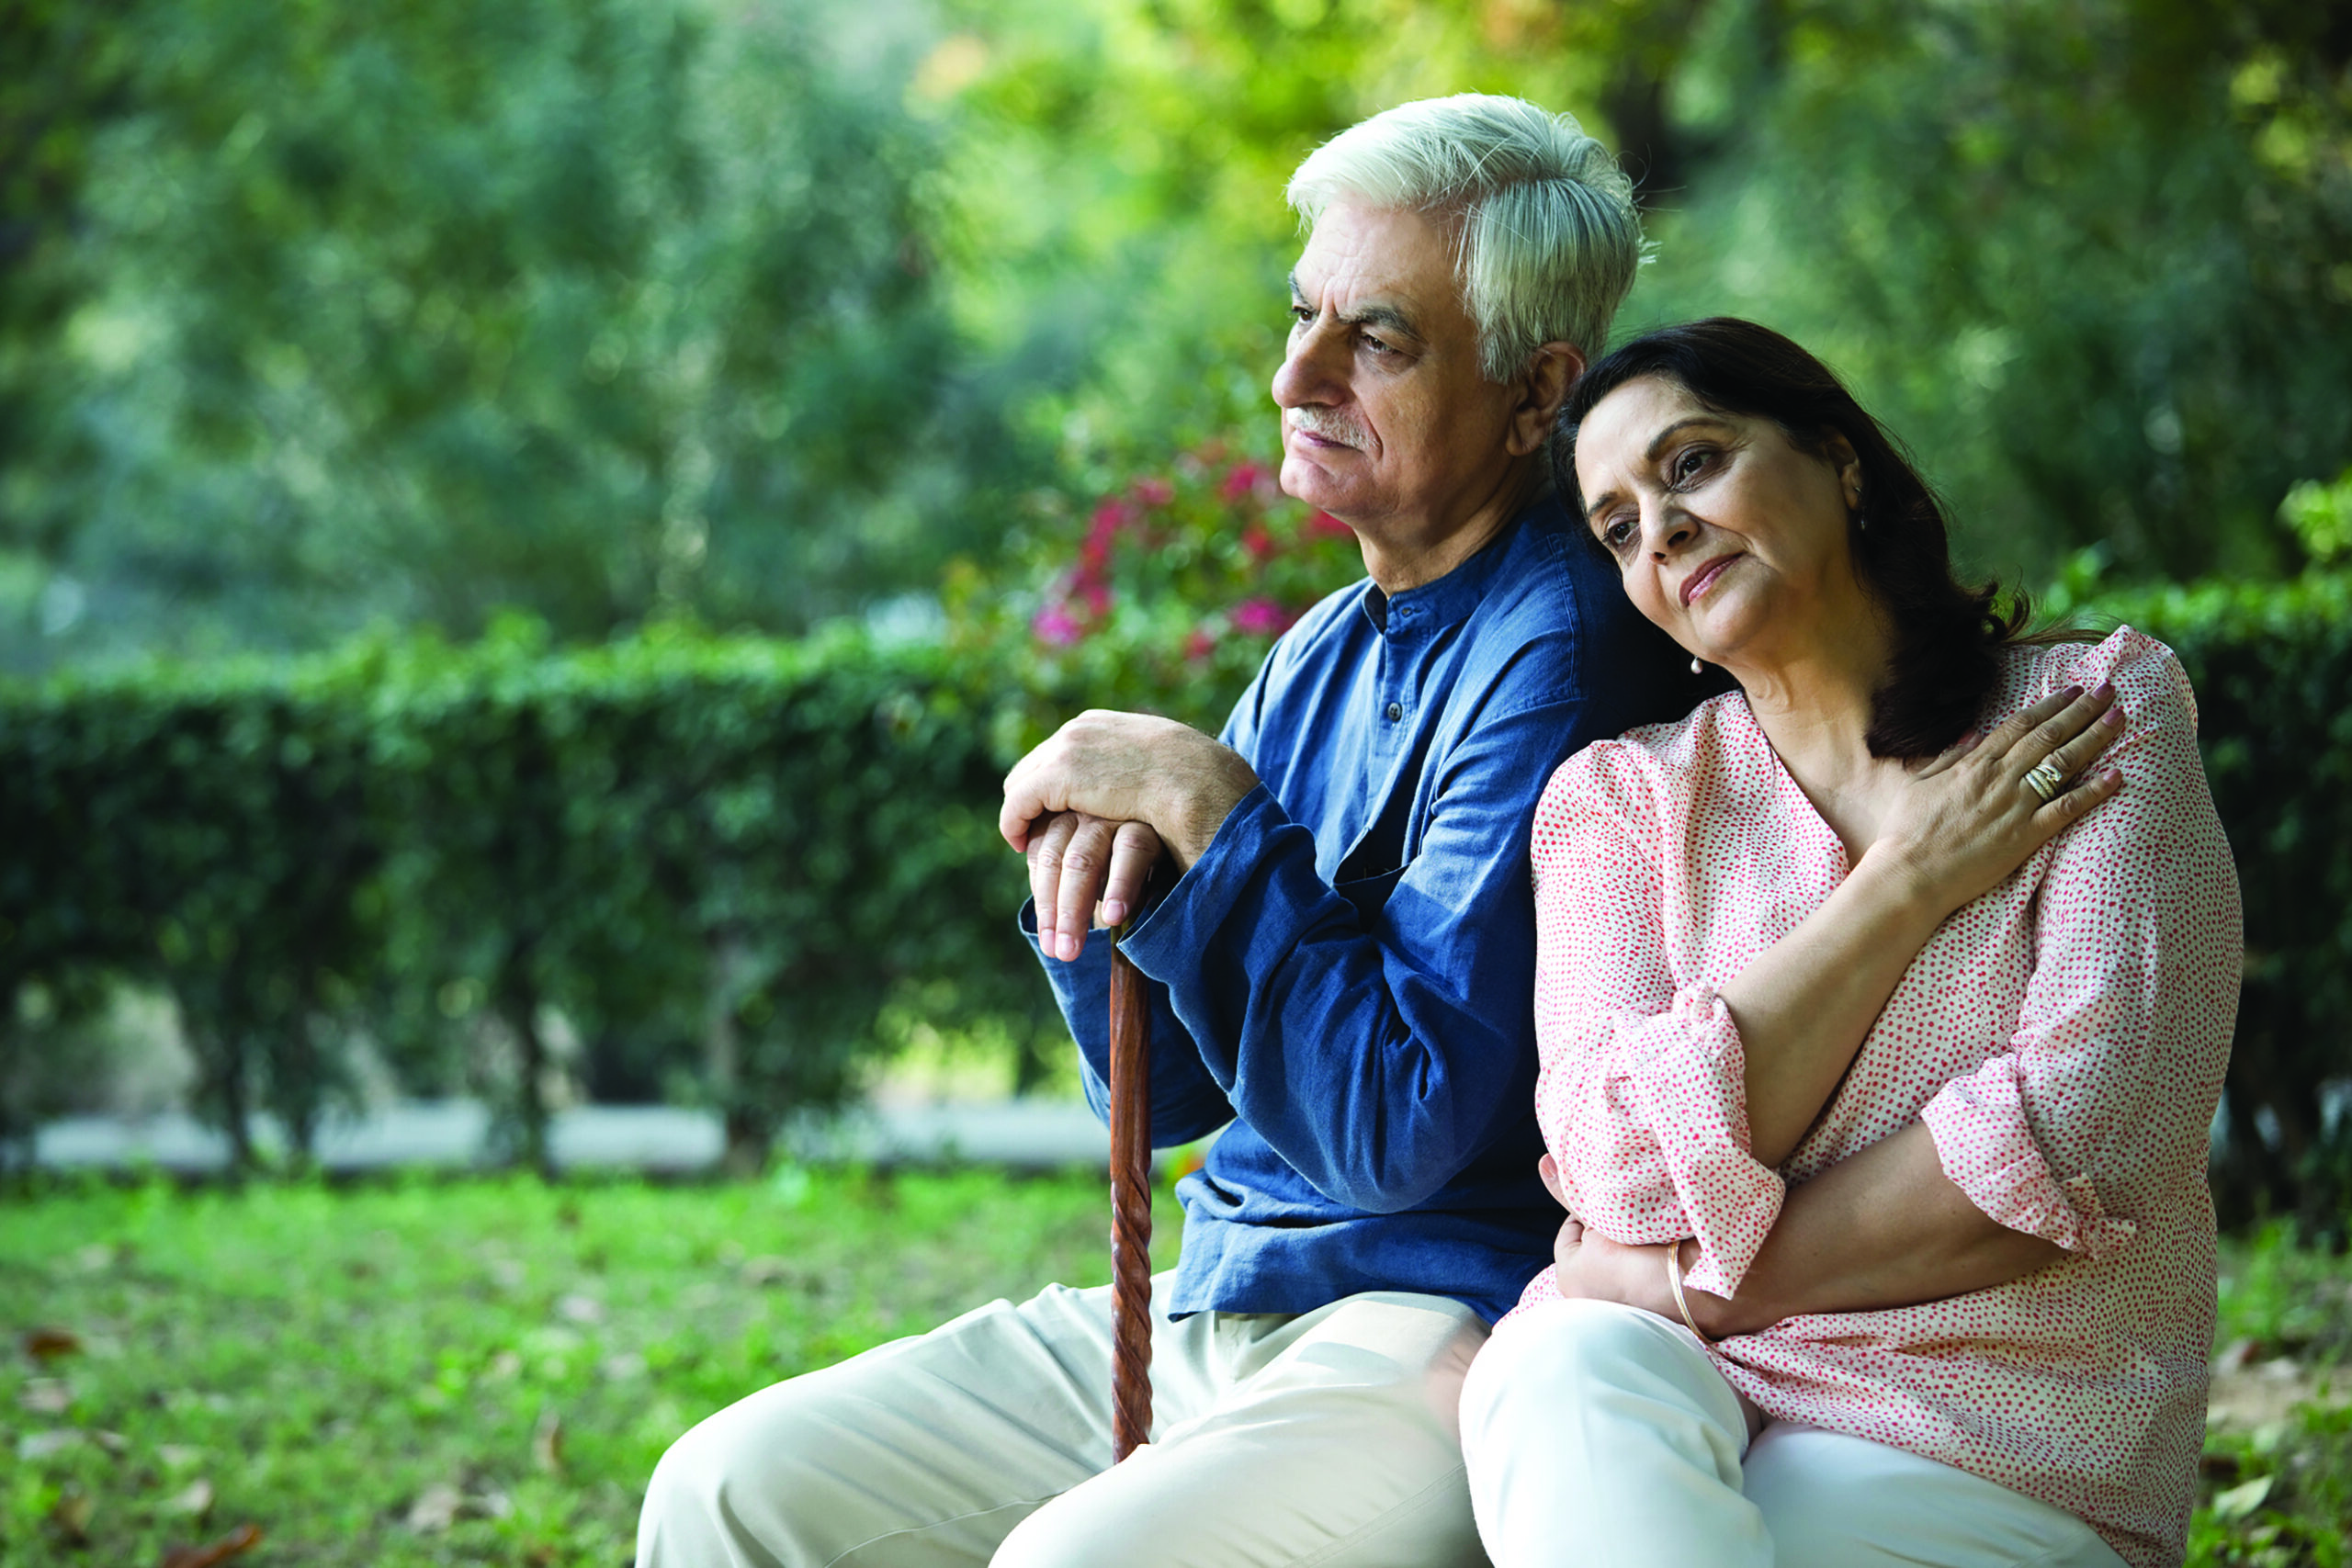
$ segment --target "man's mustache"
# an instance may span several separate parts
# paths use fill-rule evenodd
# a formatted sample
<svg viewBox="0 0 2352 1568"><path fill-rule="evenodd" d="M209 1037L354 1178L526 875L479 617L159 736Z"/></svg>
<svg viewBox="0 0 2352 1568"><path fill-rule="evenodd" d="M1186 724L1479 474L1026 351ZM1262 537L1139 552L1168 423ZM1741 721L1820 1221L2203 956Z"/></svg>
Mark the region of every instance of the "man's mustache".
<svg viewBox="0 0 2352 1568"><path fill-rule="evenodd" d="M1310 406L1297 406L1285 411L1284 420L1293 429L1362 450L1368 446L1367 434L1355 421L1334 412Z"/></svg>

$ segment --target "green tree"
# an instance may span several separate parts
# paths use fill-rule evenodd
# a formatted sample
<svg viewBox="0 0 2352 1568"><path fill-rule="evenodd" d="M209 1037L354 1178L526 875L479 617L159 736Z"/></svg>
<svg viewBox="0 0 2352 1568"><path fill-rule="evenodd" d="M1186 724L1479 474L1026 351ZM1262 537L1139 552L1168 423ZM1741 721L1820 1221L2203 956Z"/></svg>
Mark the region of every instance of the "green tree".
<svg viewBox="0 0 2352 1568"><path fill-rule="evenodd" d="M576 638L676 611L787 630L930 579L944 547L983 531L974 497L1021 462L944 310L924 234L922 195L941 131L901 106L912 28L825 3L764 7L529 1L492 11L443 0L352 8L284 0L133 4L117 21L123 109L77 151L72 257L84 302L46 341L51 409L84 436L16 466L8 544L80 584L85 650L123 642L314 642L374 615L475 631L502 605L524 606Z"/></svg>

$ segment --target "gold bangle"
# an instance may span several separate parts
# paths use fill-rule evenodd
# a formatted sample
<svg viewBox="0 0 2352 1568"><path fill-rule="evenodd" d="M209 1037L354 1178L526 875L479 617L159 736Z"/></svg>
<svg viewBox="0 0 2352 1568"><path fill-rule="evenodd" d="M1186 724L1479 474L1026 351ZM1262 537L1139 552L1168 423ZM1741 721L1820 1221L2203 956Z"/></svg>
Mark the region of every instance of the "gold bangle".
<svg viewBox="0 0 2352 1568"><path fill-rule="evenodd" d="M1684 1290L1679 1259L1681 1241L1678 1240L1668 1245L1666 1258L1668 1278L1672 1297L1685 1325L1703 1344L1711 1346L1718 1342L1700 1329L1688 1303Z"/></svg>

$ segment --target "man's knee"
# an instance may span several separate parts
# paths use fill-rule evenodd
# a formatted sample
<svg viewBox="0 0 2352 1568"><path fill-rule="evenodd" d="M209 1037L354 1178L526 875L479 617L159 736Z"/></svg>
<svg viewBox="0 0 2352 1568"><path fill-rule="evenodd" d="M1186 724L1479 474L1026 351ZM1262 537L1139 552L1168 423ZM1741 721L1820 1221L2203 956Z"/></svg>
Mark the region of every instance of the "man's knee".
<svg viewBox="0 0 2352 1568"><path fill-rule="evenodd" d="M740 1495L749 1487L759 1495L763 1510L788 1514L794 1478L800 1470L790 1440L751 1443L745 1417L746 1400L714 1413L674 1441L661 1458L650 1480L640 1520L640 1563L700 1561L720 1541L736 1535L743 1513ZM753 1398L789 1398L788 1384ZM757 1477L750 1472L752 1456L757 1455ZM733 1553L714 1561L734 1562Z"/></svg>

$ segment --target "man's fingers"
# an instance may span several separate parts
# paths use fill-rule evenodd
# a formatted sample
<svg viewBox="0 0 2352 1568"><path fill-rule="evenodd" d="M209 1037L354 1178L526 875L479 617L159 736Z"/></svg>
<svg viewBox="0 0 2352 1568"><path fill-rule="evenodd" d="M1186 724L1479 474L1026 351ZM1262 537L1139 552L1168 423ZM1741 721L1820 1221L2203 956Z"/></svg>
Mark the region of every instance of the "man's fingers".
<svg viewBox="0 0 2352 1568"><path fill-rule="evenodd" d="M1058 893L1063 852L1078 824L1074 816L1064 813L1046 818L1027 839L1025 850L1033 901L1041 944L1049 955L1058 955L1054 937L1058 926Z"/></svg>
<svg viewBox="0 0 2352 1568"><path fill-rule="evenodd" d="M1108 874L1114 824L1076 814L1076 826L1061 853L1057 900L1057 955L1066 961L1076 959L1081 952L1092 912L1102 897Z"/></svg>
<svg viewBox="0 0 2352 1568"><path fill-rule="evenodd" d="M1100 907L1101 924L1113 929L1125 923L1139 902L1153 865L1162 850L1158 834L1147 824L1133 821L1119 824L1113 836L1109 871Z"/></svg>

